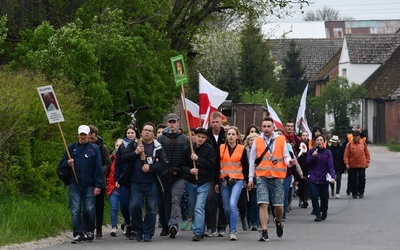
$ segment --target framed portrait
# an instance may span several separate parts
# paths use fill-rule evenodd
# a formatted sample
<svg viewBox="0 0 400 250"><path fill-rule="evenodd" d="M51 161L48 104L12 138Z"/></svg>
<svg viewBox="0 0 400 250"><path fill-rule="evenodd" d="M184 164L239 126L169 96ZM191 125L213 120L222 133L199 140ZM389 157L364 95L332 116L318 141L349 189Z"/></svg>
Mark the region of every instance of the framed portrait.
<svg viewBox="0 0 400 250"><path fill-rule="evenodd" d="M188 82L186 66L182 55L177 55L179 56L173 57L171 59L171 63L174 75L176 86L179 86Z"/></svg>

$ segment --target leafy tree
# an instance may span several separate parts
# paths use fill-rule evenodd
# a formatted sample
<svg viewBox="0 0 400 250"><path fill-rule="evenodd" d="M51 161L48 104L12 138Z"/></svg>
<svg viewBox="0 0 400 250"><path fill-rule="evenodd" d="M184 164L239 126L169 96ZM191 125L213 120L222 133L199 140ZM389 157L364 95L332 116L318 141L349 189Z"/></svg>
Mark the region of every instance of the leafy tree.
<svg viewBox="0 0 400 250"><path fill-rule="evenodd" d="M265 91L269 90L274 93L278 93L282 91L282 86L279 86L276 71L276 65L271 53L270 48L265 40L261 31L261 27L251 18L249 18L248 22L243 29L241 35L241 41L242 49L240 55L241 59L240 72L241 81L244 87L245 88L252 92L262 88Z"/></svg>
<svg viewBox="0 0 400 250"><path fill-rule="evenodd" d="M2 48L2 46L7 36L8 27L7 29L6 25L7 21L7 16L2 16L0 19L0 55L5 51Z"/></svg>
<svg viewBox="0 0 400 250"><path fill-rule="evenodd" d="M321 9L317 9L314 13L314 11L310 11L306 12L304 19L306 21L331 21L350 20L354 20L354 18L350 17L341 17L340 12L336 9L325 6Z"/></svg>
<svg viewBox="0 0 400 250"><path fill-rule="evenodd" d="M350 125L349 123L350 119L354 117L360 113L360 103L361 99L365 97L366 93L366 89L362 85L358 85L355 83L350 84L346 78L338 77L327 83L326 87L321 91L321 98L324 102L325 110L328 114L332 114L335 122L334 126L334 130L338 132L340 128L348 129Z"/></svg>

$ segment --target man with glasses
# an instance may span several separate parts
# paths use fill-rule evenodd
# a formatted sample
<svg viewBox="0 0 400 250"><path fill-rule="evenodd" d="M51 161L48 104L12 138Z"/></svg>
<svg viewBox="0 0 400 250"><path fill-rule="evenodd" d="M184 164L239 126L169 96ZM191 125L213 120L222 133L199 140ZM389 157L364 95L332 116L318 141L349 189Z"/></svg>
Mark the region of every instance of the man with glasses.
<svg viewBox="0 0 400 250"><path fill-rule="evenodd" d="M104 181L102 167L101 152L97 146L89 142L90 127L86 125L82 125L78 127L78 142L68 144L69 158L67 152L65 152L62 161L62 167L74 167L77 180L73 174L70 180L69 187L70 209L72 217L73 237L74 237L72 243L78 243L84 240L83 230L84 225L87 232L87 240L91 242L94 238L95 220L95 196L99 195Z"/></svg>
<svg viewBox="0 0 400 250"><path fill-rule="evenodd" d="M180 204L183 191L185 187L185 181L184 179L185 175L180 164L183 150L186 146L189 146L190 140L188 136L179 131L179 119L178 115L174 113L171 113L166 116L167 126L162 135L157 139L163 147L165 151L167 159L167 169L162 172L161 175L162 184L164 189L164 203L166 220L168 223L168 228L163 228L162 233L168 230L170 238L174 238L177 236L179 227L179 219L181 212Z"/></svg>
<svg viewBox="0 0 400 250"><path fill-rule="evenodd" d="M123 153L121 159L123 163L128 163L128 168L132 168L130 180L130 187L131 193L130 202L133 231L137 231L136 240L140 241L144 239L145 242L151 242L154 235L156 219L156 211L158 191L157 181L159 180L157 174L164 170L166 165L166 160L165 153L160 143L154 139L155 124L148 122L144 124L141 135L142 139L142 144L138 145L137 141L132 141L128 144ZM143 211L145 211L145 216L143 220ZM142 209L145 204L145 210Z"/></svg>

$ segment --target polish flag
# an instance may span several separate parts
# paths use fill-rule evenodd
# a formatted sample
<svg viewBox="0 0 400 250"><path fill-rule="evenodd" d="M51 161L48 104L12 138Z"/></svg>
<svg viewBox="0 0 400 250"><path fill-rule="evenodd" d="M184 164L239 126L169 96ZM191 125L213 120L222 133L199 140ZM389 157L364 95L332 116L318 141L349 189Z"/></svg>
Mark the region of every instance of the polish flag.
<svg viewBox="0 0 400 250"><path fill-rule="evenodd" d="M297 115L295 128L298 134L299 133L305 131L309 132L308 133L309 139L313 138L312 137L312 134L308 125L307 120L305 116L306 108L306 102L308 87L308 83L303 92L299 107Z"/></svg>
<svg viewBox="0 0 400 250"><path fill-rule="evenodd" d="M284 131L285 131L284 127L280 119L275 111L269 104L267 99L266 98L266 102L269 115L274 121L274 125L277 130L278 128L283 130Z"/></svg>
<svg viewBox="0 0 400 250"><path fill-rule="evenodd" d="M214 86L210 83L199 73L199 112L200 116L205 118L206 112L211 113L218 110L218 108L226 99L228 95L228 92L223 91Z"/></svg>
<svg viewBox="0 0 400 250"><path fill-rule="evenodd" d="M186 98L185 97L186 105L186 109L188 114L189 124L189 128L195 128L199 127L202 121L200 118L199 111L199 105ZM183 96L182 97L183 99Z"/></svg>

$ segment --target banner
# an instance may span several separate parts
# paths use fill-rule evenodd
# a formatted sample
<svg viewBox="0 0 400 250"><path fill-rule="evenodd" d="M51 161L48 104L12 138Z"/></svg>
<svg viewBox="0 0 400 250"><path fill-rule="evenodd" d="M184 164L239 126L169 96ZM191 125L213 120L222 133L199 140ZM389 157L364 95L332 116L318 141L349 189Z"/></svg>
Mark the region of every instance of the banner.
<svg viewBox="0 0 400 250"><path fill-rule="evenodd" d="M308 132L309 138L310 140L312 137L312 135L308 125L307 120L305 116L306 106L306 100L308 88L308 83L303 92L299 107L296 120L296 132L299 133L304 131Z"/></svg>
<svg viewBox="0 0 400 250"><path fill-rule="evenodd" d="M50 124L62 122L64 122L64 118L63 116L54 91L52 85L48 85L46 86L38 87L37 89L45 111Z"/></svg>
<svg viewBox="0 0 400 250"><path fill-rule="evenodd" d="M226 99L229 93L221 90L214 86L210 83L199 73L199 114L201 115L205 115L208 110L210 114L211 113L218 110L218 108Z"/></svg>
<svg viewBox="0 0 400 250"><path fill-rule="evenodd" d="M283 129L281 130L285 131L285 129L280 119L275 111L269 104L267 99L266 98L266 102L269 115L274 121L274 125L276 129Z"/></svg>

